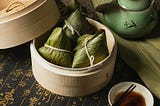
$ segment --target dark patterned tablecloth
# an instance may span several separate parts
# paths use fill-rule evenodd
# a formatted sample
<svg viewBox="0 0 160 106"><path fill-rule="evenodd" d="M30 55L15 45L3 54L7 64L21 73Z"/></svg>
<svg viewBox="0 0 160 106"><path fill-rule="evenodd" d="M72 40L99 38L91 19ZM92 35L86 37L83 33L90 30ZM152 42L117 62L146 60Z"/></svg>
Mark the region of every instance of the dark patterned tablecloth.
<svg viewBox="0 0 160 106"><path fill-rule="evenodd" d="M4 50L0 50L0 106L53 106L106 106L108 101L107 102L107 97L109 89L114 85L119 82L126 81L134 81L140 83L144 85L144 84L135 72L135 71L130 68L129 66L124 63L122 59L121 59L118 54L116 62L114 74L112 79L110 83L105 87L99 91L93 94L87 96L81 97L65 97L51 93L39 85L35 79L32 73L31 65L30 50L30 42L29 42L22 45L12 48ZM78 0L87 8L89 15L89 17L94 18L96 18L95 14L92 9L92 5L90 0ZM57 3L61 12L61 13L63 17L63 12L64 10L62 5L59 0L57 0ZM160 100L159 100L155 97L154 96L155 106L160 106Z"/></svg>

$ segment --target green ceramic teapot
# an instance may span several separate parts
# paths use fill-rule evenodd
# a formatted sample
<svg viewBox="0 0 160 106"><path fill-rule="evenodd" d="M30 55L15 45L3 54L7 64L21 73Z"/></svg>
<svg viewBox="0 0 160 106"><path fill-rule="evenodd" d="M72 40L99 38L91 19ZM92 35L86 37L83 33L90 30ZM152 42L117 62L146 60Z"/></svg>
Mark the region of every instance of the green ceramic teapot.
<svg viewBox="0 0 160 106"><path fill-rule="evenodd" d="M126 38L139 38L146 35L150 33L156 25L158 18L158 11L155 4L155 0L92 0L94 1L93 5L96 2L98 5L98 2L103 1L104 3L97 6L96 9L98 12L103 13L103 16L102 21L106 26L110 27L110 28L121 36L125 37Z"/></svg>

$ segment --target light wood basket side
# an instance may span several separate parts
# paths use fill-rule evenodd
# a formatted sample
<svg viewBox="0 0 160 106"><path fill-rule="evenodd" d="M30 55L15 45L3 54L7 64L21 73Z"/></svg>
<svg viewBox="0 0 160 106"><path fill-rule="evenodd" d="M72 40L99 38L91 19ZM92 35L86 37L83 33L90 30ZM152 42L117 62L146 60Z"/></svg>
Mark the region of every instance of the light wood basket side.
<svg viewBox="0 0 160 106"><path fill-rule="evenodd" d="M56 24L60 17L60 14L58 9L54 0L46 0L41 3L37 3L39 4L27 13L23 15L21 14L20 16L18 12L13 14L15 16L17 13L17 17L15 17L9 20L6 17L6 20L0 21L0 49L4 49L13 47L27 42L43 34L53 27ZM11 14L10 18L12 16Z"/></svg>

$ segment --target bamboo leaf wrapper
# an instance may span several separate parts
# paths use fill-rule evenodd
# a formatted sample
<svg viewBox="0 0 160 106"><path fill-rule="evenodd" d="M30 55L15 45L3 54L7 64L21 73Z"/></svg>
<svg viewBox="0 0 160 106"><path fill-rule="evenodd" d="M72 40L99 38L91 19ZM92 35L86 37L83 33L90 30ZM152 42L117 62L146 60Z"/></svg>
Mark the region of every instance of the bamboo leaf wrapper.
<svg viewBox="0 0 160 106"><path fill-rule="evenodd" d="M92 65L92 61L94 65L95 64L101 61L107 57L109 53L108 54L108 49L106 39L105 31L101 29L102 30L99 30L96 34L92 35L84 35L78 38L77 43L77 45L75 49L73 50L75 51L72 67L86 67ZM93 62L91 59L90 61L92 55Z"/></svg>
<svg viewBox="0 0 160 106"><path fill-rule="evenodd" d="M85 16L81 14L81 11L77 9L77 10L72 13L65 21L65 23L63 27L64 30L66 34L70 39L72 43L73 49L74 47L74 46L76 43L77 38L84 34L88 34L93 33L94 29L94 27L90 24L89 23L85 17Z"/></svg>
<svg viewBox="0 0 160 106"><path fill-rule="evenodd" d="M64 33L62 28L58 27L59 28L55 28L45 44L44 45L43 47L39 48L39 53L46 59L52 63L62 66L67 67L71 67L72 61L72 59L71 46L69 38L64 34L66 33Z"/></svg>

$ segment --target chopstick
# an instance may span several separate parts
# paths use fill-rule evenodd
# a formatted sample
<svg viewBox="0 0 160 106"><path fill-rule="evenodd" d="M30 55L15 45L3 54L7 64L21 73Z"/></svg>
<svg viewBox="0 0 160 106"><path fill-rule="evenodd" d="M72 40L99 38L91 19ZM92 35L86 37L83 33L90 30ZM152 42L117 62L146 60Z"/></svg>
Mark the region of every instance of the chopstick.
<svg viewBox="0 0 160 106"><path fill-rule="evenodd" d="M136 85L132 84L133 85L130 85L128 89L120 96L116 102L113 102L115 103L111 106L120 106L120 105L127 96L135 89Z"/></svg>

